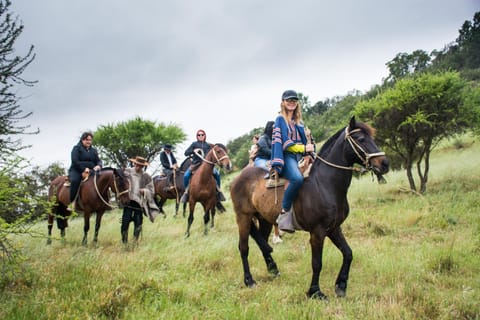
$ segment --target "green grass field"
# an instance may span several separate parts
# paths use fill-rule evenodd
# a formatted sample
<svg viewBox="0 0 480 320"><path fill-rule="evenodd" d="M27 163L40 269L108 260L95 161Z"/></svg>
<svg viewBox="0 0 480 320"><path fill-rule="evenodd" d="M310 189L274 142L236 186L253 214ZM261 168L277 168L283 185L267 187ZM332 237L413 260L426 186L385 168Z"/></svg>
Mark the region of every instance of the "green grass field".
<svg viewBox="0 0 480 320"><path fill-rule="evenodd" d="M252 273L258 285L252 289L244 286L241 262L237 246L238 238L235 217L230 200L226 201L227 212L216 216L215 227L207 236L203 235L203 214L198 204L190 238L184 239L186 220L181 217L173 218L174 204L169 202L166 219L159 218L153 224L146 220L139 247L124 247L120 241L120 211L111 211L104 216L98 246L92 246L93 230L90 231L88 247L82 247L83 219L79 217L72 220L64 243L57 239L48 247L44 237L19 236L14 239L25 255L23 270L13 283L0 291L1 304L0 319L480 319L480 204L479 195L480 173L480 144L469 137L465 148L457 149L448 143L433 153L427 193L422 196L407 192L408 185L404 171L387 174L388 185L379 185L368 175L353 180L349 193L351 212L343 227L354 256L346 298L335 298L334 283L341 264L341 253L327 239L325 246L320 284L323 292L329 296L328 302L307 299L305 293L309 286L311 276L309 234L304 232L283 235L283 243L275 245L273 256L282 274L275 279L268 274L260 252L254 242L250 240L250 263ZM35 231L46 236L47 224L43 222L34 226ZM225 177L223 186L226 192L232 177ZM60 236L55 227L54 236Z"/></svg>

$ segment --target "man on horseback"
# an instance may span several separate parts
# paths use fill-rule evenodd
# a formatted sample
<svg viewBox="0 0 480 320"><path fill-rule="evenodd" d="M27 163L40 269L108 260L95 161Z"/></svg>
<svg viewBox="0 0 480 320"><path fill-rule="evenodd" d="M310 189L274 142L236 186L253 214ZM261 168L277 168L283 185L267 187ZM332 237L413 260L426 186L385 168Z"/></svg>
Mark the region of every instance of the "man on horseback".
<svg viewBox="0 0 480 320"><path fill-rule="evenodd" d="M191 166L187 169L184 175L184 181L185 191L181 199L182 204L188 202L188 187L192 173L192 169L200 165L202 161L203 156L207 155L211 148L210 143L206 142L206 135L205 131L200 129L196 134L196 140L186 150L184 154L187 157L192 157L192 162ZM220 174L217 168L214 168L213 173L217 186L217 199L220 201L224 201L226 200L220 188L221 186L221 181Z"/></svg>
<svg viewBox="0 0 480 320"><path fill-rule="evenodd" d="M297 93L293 90L287 90L282 95L281 110L275 121L273 132L272 147L271 176L276 176L281 175L290 181L285 191L282 202L282 210L277 220L277 223L280 229L287 232L294 232L292 207L293 201L296 197L299 190L303 183L304 178L298 166L298 161L307 153L314 152L315 148L313 144L307 142L304 125L303 126L301 107Z"/></svg>
<svg viewBox="0 0 480 320"><path fill-rule="evenodd" d="M76 198L80 185L82 179L82 175L88 176L91 170L97 171L101 169L102 165L102 162L99 157L96 149L92 146L93 134L90 132L83 132L79 141L73 148L71 152L71 165L69 169L70 193L70 202L73 203Z"/></svg>
<svg viewBox="0 0 480 320"><path fill-rule="evenodd" d="M164 149L160 154L160 158L161 164L163 168L163 175L166 176L168 184L165 188L164 192L167 192L175 188L174 185L173 176L173 172L178 169L178 166L177 161L172 151L172 145L168 144L165 144Z"/></svg>

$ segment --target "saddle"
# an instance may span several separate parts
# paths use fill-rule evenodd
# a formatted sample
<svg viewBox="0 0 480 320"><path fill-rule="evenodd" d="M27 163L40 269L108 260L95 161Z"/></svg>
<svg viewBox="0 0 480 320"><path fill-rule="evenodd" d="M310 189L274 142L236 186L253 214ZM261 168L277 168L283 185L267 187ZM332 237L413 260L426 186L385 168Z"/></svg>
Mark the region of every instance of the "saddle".
<svg viewBox="0 0 480 320"><path fill-rule="evenodd" d="M310 170L313 163L313 160L311 156L305 156L298 162L298 166L304 178L308 178ZM269 178L266 183L266 189L280 187L285 185L288 184L288 180L284 178L276 176L275 174L275 177L269 177Z"/></svg>

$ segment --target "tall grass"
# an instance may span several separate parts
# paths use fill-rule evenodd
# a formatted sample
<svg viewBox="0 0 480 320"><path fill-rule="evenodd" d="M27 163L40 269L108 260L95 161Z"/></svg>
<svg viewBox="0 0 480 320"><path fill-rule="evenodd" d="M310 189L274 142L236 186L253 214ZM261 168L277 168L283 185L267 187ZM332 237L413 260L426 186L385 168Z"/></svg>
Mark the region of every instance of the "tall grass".
<svg viewBox="0 0 480 320"><path fill-rule="evenodd" d="M341 264L341 253L327 240L325 244L320 285L329 298L328 302L309 300L305 295L311 276L309 236L306 232L283 235L284 242L274 246L274 255L282 276L275 278L269 275L262 257L255 243L250 240L250 266L258 287L251 289L244 286L241 262L237 246L238 240L237 228L231 203L226 202L227 213L216 216L215 227L207 236L203 235L202 209L197 208L190 238L184 239L186 220L181 217L173 218L173 202L166 207L168 217L151 223L146 219L140 245L124 247L120 240L120 210L109 212L104 217L98 245L80 246L84 223L80 217L71 221L65 242L56 239L51 246L46 246L46 239L19 237L15 239L27 258L24 273L0 291L1 304L0 319L317 319L480 319L480 211L478 186L480 182L480 143L470 142L466 148L458 149L448 144L433 154L427 193L421 196L410 193L404 171L387 174L388 185L379 185L368 176L353 180L349 195L351 212L343 227L354 254L346 298L335 298L334 283ZM46 233L46 222L35 226L36 231ZM226 190L232 177L224 179ZM94 235L90 230L89 242Z"/></svg>

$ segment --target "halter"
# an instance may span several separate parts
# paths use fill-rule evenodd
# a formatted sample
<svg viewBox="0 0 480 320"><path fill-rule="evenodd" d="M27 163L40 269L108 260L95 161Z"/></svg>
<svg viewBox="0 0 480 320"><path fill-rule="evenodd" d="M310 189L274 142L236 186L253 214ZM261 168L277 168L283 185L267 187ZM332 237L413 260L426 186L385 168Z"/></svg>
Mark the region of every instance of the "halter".
<svg viewBox="0 0 480 320"><path fill-rule="evenodd" d="M213 165L220 164L221 161L225 159L229 159L228 155L226 153L223 157L219 158L216 152L214 146L212 149L214 156L216 160L215 162L210 161L204 158L201 151L194 150L194 153L203 161L209 164Z"/></svg>
<svg viewBox="0 0 480 320"><path fill-rule="evenodd" d="M99 198L100 198L103 203L111 208L117 208L117 206L112 205L107 201L103 198L98 188L97 183L97 174L95 174L94 177L94 183L95 189ZM123 194L127 193L131 190L127 189L121 192L118 192L118 187L116 183L115 175L113 174L114 190L113 190L116 195L119 196Z"/></svg>
<svg viewBox="0 0 480 320"><path fill-rule="evenodd" d="M370 164L370 159L380 156L384 156L386 154L383 152L369 153L364 150L352 136L353 133L362 131L359 128L349 131L348 125L345 129L345 140L347 140L355 153L359 159L363 162L363 168L353 167L354 166L349 167L338 165L331 163L326 160L315 154L314 158L317 158L328 165L341 169L354 171L361 172L367 171L372 169L372 166ZM364 156L361 155L362 152Z"/></svg>

